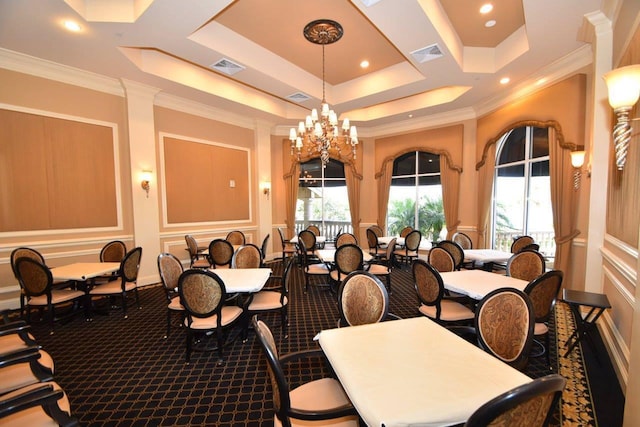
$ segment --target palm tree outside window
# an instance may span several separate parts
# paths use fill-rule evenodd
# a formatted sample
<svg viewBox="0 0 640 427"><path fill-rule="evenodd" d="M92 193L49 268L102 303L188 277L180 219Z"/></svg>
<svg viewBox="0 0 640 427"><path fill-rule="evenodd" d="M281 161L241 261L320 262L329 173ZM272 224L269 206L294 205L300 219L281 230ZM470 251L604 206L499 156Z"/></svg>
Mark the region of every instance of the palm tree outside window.
<svg viewBox="0 0 640 427"><path fill-rule="evenodd" d="M312 224L317 225L324 236L330 237L335 236L340 229L344 232L352 232L352 228L347 187L345 176L344 163L331 158L324 169L319 157L300 164L300 171L296 210L296 233Z"/></svg>
<svg viewBox="0 0 640 427"><path fill-rule="evenodd" d="M548 256L553 256L555 248L551 198L549 163L549 146L548 129L530 126L513 128L501 138L498 144L496 159L492 213L492 240L494 248L509 251L514 237L521 235L531 235L540 246L542 252Z"/></svg>
<svg viewBox="0 0 640 427"><path fill-rule="evenodd" d="M446 228L442 197L442 189L440 173L440 155L418 151L413 151L402 155L394 160L387 214L387 227L390 235L397 235L405 226L410 226L421 231L424 240L435 242L442 239L446 234Z"/></svg>

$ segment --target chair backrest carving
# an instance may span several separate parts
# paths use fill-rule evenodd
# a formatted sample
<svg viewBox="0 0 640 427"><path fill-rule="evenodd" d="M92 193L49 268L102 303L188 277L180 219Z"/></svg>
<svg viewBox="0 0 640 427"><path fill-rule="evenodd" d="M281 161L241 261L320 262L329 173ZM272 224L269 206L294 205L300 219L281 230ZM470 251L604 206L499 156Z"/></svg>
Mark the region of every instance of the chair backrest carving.
<svg viewBox="0 0 640 427"><path fill-rule="evenodd" d="M127 253L121 263L120 269L120 273L123 279L123 282L134 282L137 280L142 252L142 247L136 247Z"/></svg>
<svg viewBox="0 0 640 427"><path fill-rule="evenodd" d="M375 276L367 272L359 271L355 271L347 276L340 286L338 295L339 307L341 318L341 323L351 326L374 323L384 320L388 313L389 303L389 298L385 287L381 281Z"/></svg>
<svg viewBox="0 0 640 427"><path fill-rule="evenodd" d="M218 327L221 327L221 309L225 302L226 292L223 281L214 273L210 271L201 269L190 269L183 272L180 276L178 286L181 302L185 309L190 324L191 322L191 317L204 318L218 314L217 319Z"/></svg>
<svg viewBox="0 0 640 427"><path fill-rule="evenodd" d="M370 228L369 227L366 231L367 240L368 244L369 250L373 252L377 250L378 246L379 246L378 237L374 231Z"/></svg>
<svg viewBox="0 0 640 427"><path fill-rule="evenodd" d="M419 299L422 304L429 306L436 306L438 310L438 314L437 316L439 319L440 303L444 295L444 285L441 277L437 270L422 259L416 259L412 265L412 273L416 291Z"/></svg>
<svg viewBox="0 0 640 427"><path fill-rule="evenodd" d="M523 280L531 281L543 274L545 272L546 266L544 258L539 252L526 250L513 254L507 263L506 274L509 276Z"/></svg>
<svg viewBox="0 0 640 427"><path fill-rule="evenodd" d="M49 268L39 261L29 257L21 257L16 260L16 269L19 282L24 291L26 296L30 298L45 295L50 295L53 282L52 274Z"/></svg>
<svg viewBox="0 0 640 427"><path fill-rule="evenodd" d="M552 374L537 379L508 391L490 400L477 409L467 420L464 427L507 426L536 427L549 425L554 411L560 399L567 380L558 374Z"/></svg>
<svg viewBox="0 0 640 427"><path fill-rule="evenodd" d="M165 289L172 292L177 290L179 277L184 270L182 264L178 258L172 254L168 253L161 253L157 259L159 274L162 282Z"/></svg>
<svg viewBox="0 0 640 427"><path fill-rule="evenodd" d="M548 321L552 314L554 306L562 284L563 274L560 270L550 270L535 279L528 284L524 291L530 297L533 307L535 321L539 323Z"/></svg>
<svg viewBox="0 0 640 427"><path fill-rule="evenodd" d="M526 235L522 236L520 236L515 239L511 246L511 252L513 253L517 253L524 249L527 246L535 243L533 237Z"/></svg>
<svg viewBox="0 0 640 427"><path fill-rule="evenodd" d="M438 243L438 246L443 248L449 252L452 256L454 260L455 265L455 269L460 269L461 266L464 260L464 252L461 246L455 242L450 240L443 240Z"/></svg>
<svg viewBox="0 0 640 427"><path fill-rule="evenodd" d="M341 233L337 238L335 244L336 248L338 248L343 245L348 244L353 244L357 245L357 238L351 233Z"/></svg>
<svg viewBox="0 0 640 427"><path fill-rule="evenodd" d="M354 271L363 269L363 256L362 249L356 245L352 244L347 244L339 247L335 253L334 259L336 267L340 274L345 276Z"/></svg>
<svg viewBox="0 0 640 427"><path fill-rule="evenodd" d="M384 236L384 232L382 228L379 225L375 224L371 226L370 225L369 229L373 230L377 237L381 237Z"/></svg>
<svg viewBox="0 0 640 427"><path fill-rule="evenodd" d="M472 249L473 247L472 241L470 237L466 234L461 232L457 232L452 236L452 240L461 246L463 250Z"/></svg>
<svg viewBox="0 0 640 427"><path fill-rule="evenodd" d="M225 239L215 239L210 242L209 247L209 256L212 264L214 268L224 266L231 266L232 258L234 253L234 249L231 243Z"/></svg>
<svg viewBox="0 0 640 427"><path fill-rule="evenodd" d="M411 230L413 231L409 232L405 238L405 247L406 247L408 251L418 251L419 245L420 247L421 237L421 232L418 230Z"/></svg>
<svg viewBox="0 0 640 427"><path fill-rule="evenodd" d="M526 365L533 340L533 336L535 321L531 299L523 292L514 288L500 288L489 293L479 302L476 310L475 323L478 341L481 348L517 369L523 369Z"/></svg>
<svg viewBox="0 0 640 427"><path fill-rule="evenodd" d="M18 279L18 275L16 267L18 258L29 258L41 263L41 264L45 264L45 260L41 253L34 249L26 247L20 247L13 250L10 256L10 260L13 273L15 278Z"/></svg>
<svg viewBox="0 0 640 427"><path fill-rule="evenodd" d="M315 236L319 236L321 235L319 227L315 225L309 225L307 228L307 230L312 232Z"/></svg>
<svg viewBox="0 0 640 427"><path fill-rule="evenodd" d="M126 254L127 250L125 243L119 240L115 240L107 243L101 250L99 258L101 262L121 262Z"/></svg>
<svg viewBox="0 0 640 427"><path fill-rule="evenodd" d="M233 245L244 245L246 242L246 238L243 232L237 230L233 230L227 234L226 239L228 241Z"/></svg>
<svg viewBox="0 0 640 427"><path fill-rule="evenodd" d="M246 244L239 247L234 253L232 259L232 268L260 268L262 261L261 252L259 248L255 245L251 244Z"/></svg>
<svg viewBox="0 0 640 427"><path fill-rule="evenodd" d="M413 231L413 227L407 226L402 229L399 234L400 237L406 238L411 231Z"/></svg>
<svg viewBox="0 0 640 427"><path fill-rule="evenodd" d="M268 243L270 238L270 234L267 234L265 238L263 239L262 244L260 249L261 251L261 262L263 265L266 258L268 247Z"/></svg>
<svg viewBox="0 0 640 427"><path fill-rule="evenodd" d="M433 247L429 252L428 259L428 263L435 268L438 272L449 272L455 270L455 262L453 257L445 248L441 247Z"/></svg>
<svg viewBox="0 0 640 427"><path fill-rule="evenodd" d="M303 241L307 250L307 251L311 251L315 250L316 244L316 235L312 232L308 230L303 230L299 232L298 237L299 241Z"/></svg>

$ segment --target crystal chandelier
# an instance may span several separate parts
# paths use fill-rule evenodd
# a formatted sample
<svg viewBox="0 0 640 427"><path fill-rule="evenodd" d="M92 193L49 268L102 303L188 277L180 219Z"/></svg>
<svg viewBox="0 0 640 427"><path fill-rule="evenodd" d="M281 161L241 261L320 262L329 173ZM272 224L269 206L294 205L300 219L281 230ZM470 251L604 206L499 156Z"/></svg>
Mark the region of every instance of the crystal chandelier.
<svg viewBox="0 0 640 427"><path fill-rule="evenodd" d="M330 109L325 97L325 45L338 41L343 36L343 29L339 23L331 20L323 19L313 21L306 25L303 31L305 38L310 42L322 45L322 71L323 93L320 115L318 115L318 111L314 108L304 121L299 122L298 128L291 128L289 138L291 142L291 156L296 155L299 162L303 149L307 155L319 154L324 168L329 160L329 150L333 149L340 152L342 144L351 146L352 159L356 157L356 146L358 142L356 126L350 126L349 119L345 118L341 127L339 125L336 113Z"/></svg>

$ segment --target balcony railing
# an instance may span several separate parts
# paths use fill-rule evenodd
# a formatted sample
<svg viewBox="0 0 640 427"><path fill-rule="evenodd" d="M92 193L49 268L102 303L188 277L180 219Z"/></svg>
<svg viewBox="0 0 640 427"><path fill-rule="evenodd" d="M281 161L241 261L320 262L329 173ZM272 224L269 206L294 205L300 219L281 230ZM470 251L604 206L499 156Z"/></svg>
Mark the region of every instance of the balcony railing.
<svg viewBox="0 0 640 427"><path fill-rule="evenodd" d="M320 229L321 235L326 236L327 241L333 241L340 229L342 233L353 233L352 225L350 221L332 221L312 220L296 220L295 227L296 236L301 231L305 229L310 225L317 225Z"/></svg>
<svg viewBox="0 0 640 427"><path fill-rule="evenodd" d="M540 251L546 258L554 258L556 247L554 237L555 233L552 231L530 231L528 235L532 237L536 244L540 245ZM499 231L501 232L496 232L494 242L494 249L503 251L510 252L512 243L515 240L513 239L523 234L520 232L509 232Z"/></svg>

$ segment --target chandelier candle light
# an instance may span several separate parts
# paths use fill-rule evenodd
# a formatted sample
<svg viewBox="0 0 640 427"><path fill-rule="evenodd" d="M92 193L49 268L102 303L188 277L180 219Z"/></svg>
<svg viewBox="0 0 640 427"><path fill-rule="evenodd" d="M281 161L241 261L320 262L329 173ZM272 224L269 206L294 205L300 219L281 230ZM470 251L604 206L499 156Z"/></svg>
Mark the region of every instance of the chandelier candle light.
<svg viewBox="0 0 640 427"><path fill-rule="evenodd" d="M358 143L357 130L355 126L350 126L349 119L345 118L340 128L337 115L329 106L325 98L325 45L338 41L343 36L343 28L339 23L326 19L312 21L306 25L303 31L305 38L312 43L322 45L322 72L323 94L320 116L316 108L312 109L311 115L307 116L305 121L299 122L298 129L294 128L290 129L291 152L293 156L295 151L299 162L303 148L308 156L319 152L323 168L329 162L329 149L335 149L340 150L340 144L351 145L352 158L356 158L356 147Z"/></svg>

